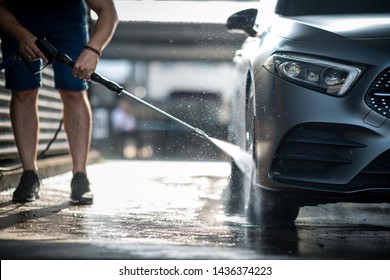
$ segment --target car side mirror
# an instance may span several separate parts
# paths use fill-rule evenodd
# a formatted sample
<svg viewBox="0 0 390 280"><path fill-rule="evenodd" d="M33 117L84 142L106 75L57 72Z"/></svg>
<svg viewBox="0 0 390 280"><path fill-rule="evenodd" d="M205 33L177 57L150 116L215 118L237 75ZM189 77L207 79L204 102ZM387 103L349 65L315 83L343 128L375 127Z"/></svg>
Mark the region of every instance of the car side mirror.
<svg viewBox="0 0 390 280"><path fill-rule="evenodd" d="M254 37L257 33L254 29L255 22L257 15L258 11L259 10L251 8L253 9L248 9L240 11L236 13L235 13L229 17L226 23L227 28L230 30L235 31L239 31L239 32L243 31L249 35L250 36Z"/></svg>

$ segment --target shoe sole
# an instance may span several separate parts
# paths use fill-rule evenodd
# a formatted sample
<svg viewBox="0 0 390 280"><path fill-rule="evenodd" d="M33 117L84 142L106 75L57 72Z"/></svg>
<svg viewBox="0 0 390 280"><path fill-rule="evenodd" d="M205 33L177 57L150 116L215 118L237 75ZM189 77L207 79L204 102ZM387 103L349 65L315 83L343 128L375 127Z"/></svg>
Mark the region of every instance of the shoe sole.
<svg viewBox="0 0 390 280"><path fill-rule="evenodd" d="M70 200L71 204L76 205L92 205L93 203L93 199L89 199L77 200L72 199Z"/></svg>
<svg viewBox="0 0 390 280"><path fill-rule="evenodd" d="M12 201L16 203L21 203L32 202L40 198L39 194L37 192L33 197L29 198L13 198Z"/></svg>

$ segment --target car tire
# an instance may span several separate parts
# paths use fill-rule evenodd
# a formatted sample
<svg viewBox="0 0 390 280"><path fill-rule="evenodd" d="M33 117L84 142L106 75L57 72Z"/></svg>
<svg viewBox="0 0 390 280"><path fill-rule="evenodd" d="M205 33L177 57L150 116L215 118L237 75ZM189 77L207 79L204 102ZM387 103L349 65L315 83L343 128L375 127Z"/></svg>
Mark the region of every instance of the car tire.
<svg viewBox="0 0 390 280"><path fill-rule="evenodd" d="M267 190L255 185L252 185L249 196L248 207L247 213L248 221L252 224L262 226L292 226L298 215L300 207L298 205L294 205L287 202L283 195L275 191Z"/></svg>
<svg viewBox="0 0 390 280"><path fill-rule="evenodd" d="M249 175L244 173L238 166L232 158L231 163L231 171L230 180L228 188L226 206L225 208L227 213L233 215L235 214L244 215L246 214L247 199L250 187L250 181ZM254 117L253 119L254 111L254 89L253 84L250 80L248 75L247 92L245 108L245 135L246 133L244 143L242 148L252 155L254 154L253 136L254 128ZM249 119L248 116L253 116ZM238 139L237 135L235 138Z"/></svg>
<svg viewBox="0 0 390 280"><path fill-rule="evenodd" d="M229 184L227 189L225 206L225 210L227 214L232 215L245 215L246 198L245 195L245 181L246 183L245 175L239 168L233 160L231 162L231 172Z"/></svg>
<svg viewBox="0 0 390 280"><path fill-rule="evenodd" d="M256 136L256 126L255 124L257 120L255 114L254 86L251 82L248 90L246 123L247 135L247 150L253 154L253 167L250 176L250 180L247 179L247 185L249 185L249 196L248 200L247 213L246 215L248 220L251 224L263 226L288 226L293 225L299 213L299 206L290 204L281 193L262 188L256 184L256 179L255 172L257 172L259 163L256 160Z"/></svg>

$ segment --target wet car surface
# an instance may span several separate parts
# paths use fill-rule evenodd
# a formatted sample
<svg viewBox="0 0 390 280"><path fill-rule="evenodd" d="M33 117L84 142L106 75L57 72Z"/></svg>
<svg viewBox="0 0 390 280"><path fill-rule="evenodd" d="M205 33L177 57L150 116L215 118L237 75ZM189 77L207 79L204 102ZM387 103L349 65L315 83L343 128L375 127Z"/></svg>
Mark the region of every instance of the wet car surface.
<svg viewBox="0 0 390 280"><path fill-rule="evenodd" d="M253 156L253 170L243 171L233 164L234 179L232 192L240 193L249 188L250 195L243 203L247 204L247 216L255 224L293 223L302 207L329 203L346 202L390 202L389 167L390 144L389 131L389 91L390 1L372 0L347 1L269 0L254 4L252 9L238 11L227 19L227 26L231 31L245 33L247 37L236 51L233 61L235 67L232 86L232 106L229 129L229 141L239 146Z"/></svg>
<svg viewBox="0 0 390 280"><path fill-rule="evenodd" d="M73 206L68 203L70 173L44 179L40 199L32 203L16 204L10 202L13 189L0 192L0 255L2 259L386 259L390 257L390 222L387 218L390 212L389 204L350 204L344 203L303 208L294 226L286 228L266 228L248 223L245 217L227 214L224 205L226 198L226 187L229 183L230 164L226 162L127 161L118 160L89 165L88 170L96 202L90 206Z"/></svg>

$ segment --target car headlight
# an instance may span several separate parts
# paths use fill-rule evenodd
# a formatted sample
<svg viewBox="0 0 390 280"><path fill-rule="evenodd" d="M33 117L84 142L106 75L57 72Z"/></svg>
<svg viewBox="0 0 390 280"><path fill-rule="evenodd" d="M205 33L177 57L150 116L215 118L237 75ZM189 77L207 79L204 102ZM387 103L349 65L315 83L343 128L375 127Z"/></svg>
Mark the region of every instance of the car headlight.
<svg viewBox="0 0 390 280"><path fill-rule="evenodd" d="M296 84L327 94L335 96L344 96L361 74L363 69L359 67L304 56L285 54L274 54L267 59L263 66L272 73L284 79Z"/></svg>

